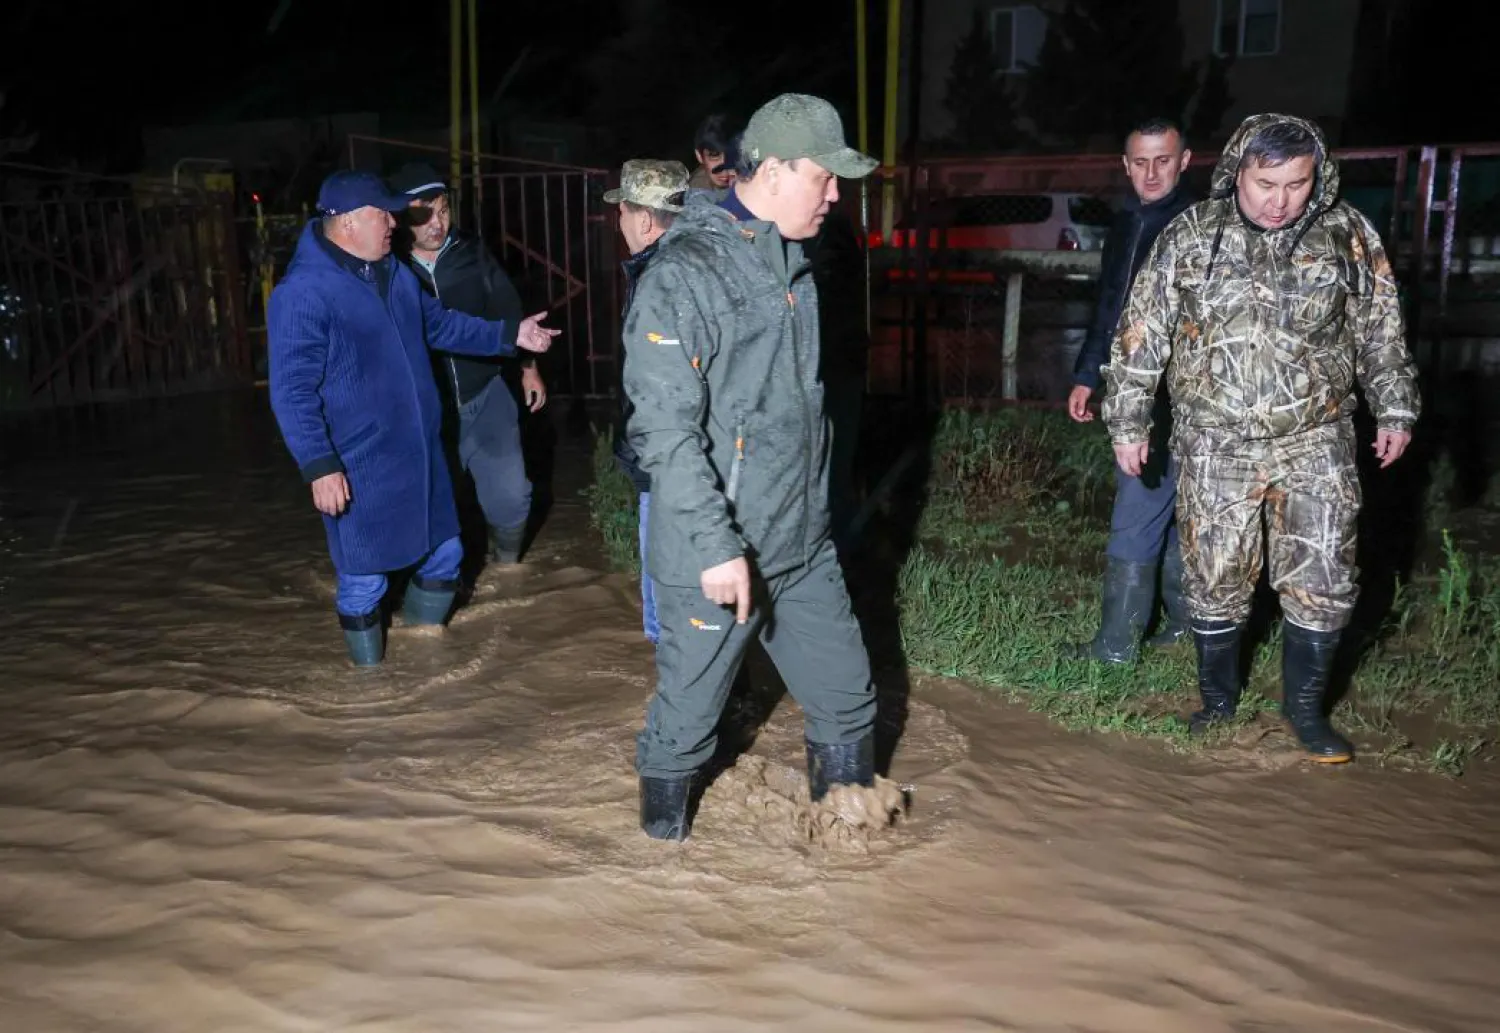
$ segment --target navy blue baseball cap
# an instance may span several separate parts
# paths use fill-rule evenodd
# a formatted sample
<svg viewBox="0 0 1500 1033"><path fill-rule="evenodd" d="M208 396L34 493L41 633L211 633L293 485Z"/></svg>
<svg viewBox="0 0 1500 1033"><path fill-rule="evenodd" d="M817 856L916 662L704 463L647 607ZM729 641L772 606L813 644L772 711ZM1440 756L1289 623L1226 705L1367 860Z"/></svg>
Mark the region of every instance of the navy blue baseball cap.
<svg viewBox="0 0 1500 1033"><path fill-rule="evenodd" d="M405 211L412 199L403 193L392 193L378 176L368 172L347 170L333 173L324 180L319 191L317 207L323 215L341 215L369 206L392 212Z"/></svg>

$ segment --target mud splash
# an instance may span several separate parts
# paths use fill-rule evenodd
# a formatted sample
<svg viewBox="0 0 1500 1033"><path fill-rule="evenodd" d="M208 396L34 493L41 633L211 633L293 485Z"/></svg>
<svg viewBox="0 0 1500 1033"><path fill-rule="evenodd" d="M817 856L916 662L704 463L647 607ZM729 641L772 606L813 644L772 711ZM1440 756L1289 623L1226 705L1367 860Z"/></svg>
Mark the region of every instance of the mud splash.
<svg viewBox="0 0 1500 1033"><path fill-rule="evenodd" d="M782 699L740 757L707 791L690 841L655 844L636 829L633 743L653 677L632 582L596 570L576 495L587 457L571 455L546 533L524 567L488 573L442 637L395 634L384 667L358 672L343 665L318 526L273 441L156 430L162 449L106 461L10 468L0 486L0 513L11 532L0 615L0 1026L54 1033L252 1031L704 1031L1086 1030L1095 1033L1492 1031L1500 997L1500 781L1483 769L1459 783L1356 764L1345 770L1267 769L1227 756L1186 760L1125 739L1075 737L964 687L919 678L911 688L890 779L875 791L807 805L799 712ZM79 499L54 549L67 500Z"/></svg>

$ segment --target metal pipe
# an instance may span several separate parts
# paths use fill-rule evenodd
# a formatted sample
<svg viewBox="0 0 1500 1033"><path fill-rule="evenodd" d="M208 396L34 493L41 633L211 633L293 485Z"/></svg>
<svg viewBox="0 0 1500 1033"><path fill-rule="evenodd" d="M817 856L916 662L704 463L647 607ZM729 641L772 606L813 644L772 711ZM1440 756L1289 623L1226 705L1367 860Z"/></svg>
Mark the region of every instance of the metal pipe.
<svg viewBox="0 0 1500 1033"><path fill-rule="evenodd" d="M897 158L897 136L901 35L901 0L888 0L886 43L884 142L883 163L888 168L894 168ZM894 222L894 180L887 180L884 187L882 203L882 234L884 239L890 239Z"/></svg>
<svg viewBox="0 0 1500 1033"><path fill-rule="evenodd" d="M478 39L477 34L477 0L467 0L469 28L468 55L469 59L470 144L472 152L472 171L474 191L473 230L483 239L482 213L483 189L481 178L480 137Z"/></svg>
<svg viewBox="0 0 1500 1033"><path fill-rule="evenodd" d="M462 79L463 61L462 36L463 0L450 0L450 181L453 187L451 202L456 202L453 217L455 224L460 220L462 204L462 161Z"/></svg>

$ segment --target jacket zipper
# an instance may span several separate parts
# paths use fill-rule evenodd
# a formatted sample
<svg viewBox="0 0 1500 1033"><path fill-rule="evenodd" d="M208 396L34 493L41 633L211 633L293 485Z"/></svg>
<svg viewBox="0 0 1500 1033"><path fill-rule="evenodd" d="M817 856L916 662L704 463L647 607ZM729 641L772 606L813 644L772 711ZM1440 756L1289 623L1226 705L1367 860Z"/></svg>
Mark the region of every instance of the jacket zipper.
<svg viewBox="0 0 1500 1033"><path fill-rule="evenodd" d="M457 405L462 406L465 401L461 395L458 375L455 361L450 354L444 357L453 388L454 398ZM432 285L435 299L441 304L441 294L439 289L437 272L438 264L442 259L444 252L439 253L438 257L434 260L431 272Z"/></svg>
<svg viewBox="0 0 1500 1033"><path fill-rule="evenodd" d="M735 422L735 433L734 448L726 490L726 498L730 503L734 503L736 499L742 467L745 460L744 446L745 442L744 431L744 421L742 417Z"/></svg>
<svg viewBox="0 0 1500 1033"><path fill-rule="evenodd" d="M807 563L810 559L808 536L809 521L808 514L811 503L811 476L812 462L821 460L813 454L814 436L810 406L802 376L800 345L801 341L798 326L798 316L793 284L796 275L789 268L786 293L792 334L794 370L804 417L805 446L808 460L804 467L803 525L801 531L803 543L803 562Z"/></svg>

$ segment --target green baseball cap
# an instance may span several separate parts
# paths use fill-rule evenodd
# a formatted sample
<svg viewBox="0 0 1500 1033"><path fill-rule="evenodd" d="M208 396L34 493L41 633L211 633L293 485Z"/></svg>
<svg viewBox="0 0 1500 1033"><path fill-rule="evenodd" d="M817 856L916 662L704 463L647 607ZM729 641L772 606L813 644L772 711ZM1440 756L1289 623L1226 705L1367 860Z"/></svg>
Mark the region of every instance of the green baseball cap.
<svg viewBox="0 0 1500 1033"><path fill-rule="evenodd" d="M764 105L752 115L743 134L742 153L751 163L758 163L771 156L786 161L806 157L838 177L853 179L863 178L876 169L879 161L847 145L841 119L831 103L815 96L789 93L780 95Z"/></svg>
<svg viewBox="0 0 1500 1033"><path fill-rule="evenodd" d="M639 206L671 212L682 212L681 198L689 189L689 174L684 164L676 160L634 159L625 162L621 169L620 187L605 192L603 196L604 203L617 204L626 201Z"/></svg>

